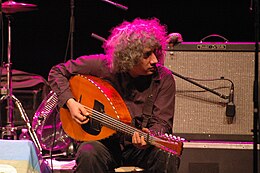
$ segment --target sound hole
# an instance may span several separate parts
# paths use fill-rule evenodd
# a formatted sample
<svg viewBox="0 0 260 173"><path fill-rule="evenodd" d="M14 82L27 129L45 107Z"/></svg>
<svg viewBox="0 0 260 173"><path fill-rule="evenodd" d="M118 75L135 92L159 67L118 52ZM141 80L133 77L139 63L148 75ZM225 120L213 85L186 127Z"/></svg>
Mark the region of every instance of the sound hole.
<svg viewBox="0 0 260 173"><path fill-rule="evenodd" d="M89 122L85 124L84 124L80 126L84 129L83 130L92 135L98 135L100 133L102 126L100 123L92 118L90 118ZM101 113L104 113L104 105L98 101L96 99L94 102L94 107L93 109ZM95 115L90 115L93 116Z"/></svg>

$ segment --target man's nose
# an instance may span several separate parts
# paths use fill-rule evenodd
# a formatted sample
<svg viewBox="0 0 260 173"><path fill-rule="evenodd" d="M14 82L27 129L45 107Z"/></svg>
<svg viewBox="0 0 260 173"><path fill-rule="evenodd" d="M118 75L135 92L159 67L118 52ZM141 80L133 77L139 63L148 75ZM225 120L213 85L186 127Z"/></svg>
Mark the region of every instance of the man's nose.
<svg viewBox="0 0 260 173"><path fill-rule="evenodd" d="M153 52L150 59L150 63L153 64L159 63L158 62L158 60L155 54Z"/></svg>

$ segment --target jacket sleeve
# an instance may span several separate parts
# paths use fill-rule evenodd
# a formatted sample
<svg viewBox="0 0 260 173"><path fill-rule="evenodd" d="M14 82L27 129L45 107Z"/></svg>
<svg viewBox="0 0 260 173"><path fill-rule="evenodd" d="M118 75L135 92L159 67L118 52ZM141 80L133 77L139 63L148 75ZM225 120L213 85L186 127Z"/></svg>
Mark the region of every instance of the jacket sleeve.
<svg viewBox="0 0 260 173"><path fill-rule="evenodd" d="M108 68L107 70L108 63L107 58L103 55L93 55L89 56L82 56L78 58L75 60L70 60L65 63L61 63L52 67L49 73L48 80L49 83L52 90L57 94L59 99L58 104L59 107L63 107L66 103L68 99L73 98L74 98L71 92L69 85L69 79L73 76L78 74L87 75L101 76L108 73Z"/></svg>

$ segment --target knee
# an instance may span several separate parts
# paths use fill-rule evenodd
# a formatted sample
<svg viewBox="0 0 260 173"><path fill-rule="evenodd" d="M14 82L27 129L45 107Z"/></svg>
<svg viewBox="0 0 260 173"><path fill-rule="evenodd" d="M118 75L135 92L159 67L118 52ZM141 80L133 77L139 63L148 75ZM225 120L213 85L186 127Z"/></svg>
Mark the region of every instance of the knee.
<svg viewBox="0 0 260 173"><path fill-rule="evenodd" d="M169 153L162 151L156 148L151 153L150 157L151 156L148 160L148 162L151 166L148 168L148 172L158 172L162 171L163 172L167 172L176 173L178 170L180 163L180 158L175 155L173 155ZM158 171L159 170L161 171Z"/></svg>
<svg viewBox="0 0 260 173"><path fill-rule="evenodd" d="M76 154L76 172L82 170L83 170L84 173L87 170L89 170L89 172L107 172L108 169L109 171L109 167L112 163L112 159L108 150L101 142L97 141L88 141L90 142L85 142L80 145Z"/></svg>
<svg viewBox="0 0 260 173"><path fill-rule="evenodd" d="M91 141L89 142L85 142L80 145L77 152L77 158L92 158L96 156L97 156L97 152L99 147L97 146L102 144L98 144L100 143L96 141Z"/></svg>

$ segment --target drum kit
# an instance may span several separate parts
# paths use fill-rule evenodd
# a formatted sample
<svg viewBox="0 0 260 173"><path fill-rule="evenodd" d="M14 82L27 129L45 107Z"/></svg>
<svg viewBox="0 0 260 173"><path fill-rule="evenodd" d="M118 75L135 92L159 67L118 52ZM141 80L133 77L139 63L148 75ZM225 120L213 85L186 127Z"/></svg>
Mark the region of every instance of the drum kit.
<svg viewBox="0 0 260 173"><path fill-rule="evenodd" d="M17 127L15 127L13 122L14 104L16 105L22 117L26 124L30 137L30 138L35 145L39 152L42 156L43 151L51 152L52 151L59 151L56 155L66 155L70 149L69 154L73 152L71 148L72 143L72 139L67 136L63 130L59 118L59 111L57 105L58 98L56 94L51 91L39 106L33 117L32 124L30 121L21 103L13 94L12 84L11 53L11 14L22 12L26 12L30 11L37 10L37 5L25 3L16 2L12 0L7 1L2 3L1 6L2 12L6 14L7 20L8 33L7 48L7 63L4 64L4 68L6 68L7 76L7 81L6 85L1 90L1 94L0 103L2 103L5 99L7 103L7 123L5 127L2 127L2 139L17 139L17 135L16 133ZM59 152L64 152L61 154Z"/></svg>

